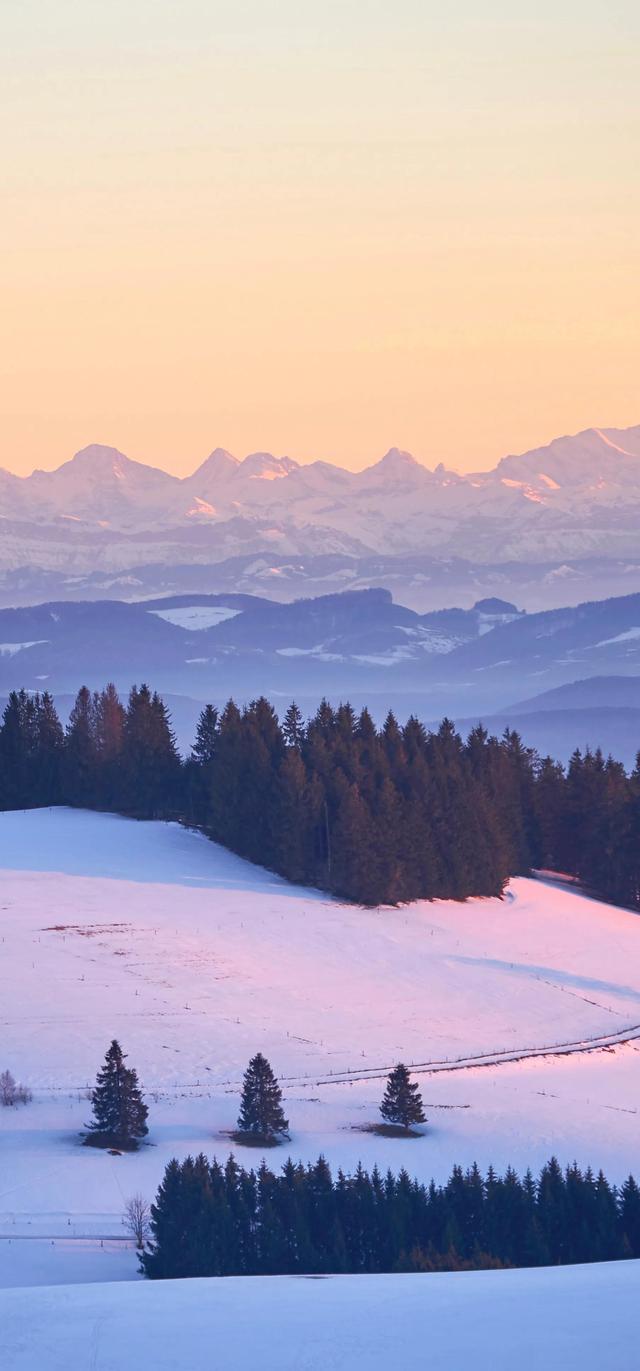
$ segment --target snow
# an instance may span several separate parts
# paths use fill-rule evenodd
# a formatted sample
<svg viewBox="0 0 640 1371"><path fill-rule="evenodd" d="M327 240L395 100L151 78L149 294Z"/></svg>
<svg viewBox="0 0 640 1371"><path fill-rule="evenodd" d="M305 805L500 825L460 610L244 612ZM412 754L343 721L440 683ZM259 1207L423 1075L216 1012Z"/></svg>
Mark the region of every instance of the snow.
<svg viewBox="0 0 640 1371"><path fill-rule="evenodd" d="M222 606L195 605L152 610L147 611L177 627L195 631L199 631L211 628L237 616L240 611Z"/></svg>
<svg viewBox="0 0 640 1371"><path fill-rule="evenodd" d="M12 643L0 643L0 656L4 656L11 657L22 651L49 641L50 640L33 640L31 641Z"/></svg>
<svg viewBox="0 0 640 1371"><path fill-rule="evenodd" d="M186 510L187 517L198 517L196 516L212 517L217 515L217 510L211 503L196 496L193 506Z"/></svg>
<svg viewBox="0 0 640 1371"><path fill-rule="evenodd" d="M616 443L600 429L595 429L595 432L605 445L621 455L632 457L638 455Z"/></svg>
<svg viewBox="0 0 640 1371"><path fill-rule="evenodd" d="M594 646L601 647L610 645L614 643L629 641L634 641L640 638L640 627L633 627L613 637L602 640Z"/></svg>
<svg viewBox="0 0 640 1371"><path fill-rule="evenodd" d="M636 1343L636 1308L640 1262L518 1271L320 1278L233 1278L0 1292L0 1360L13 1371L125 1371L143 1365L157 1371L209 1371L213 1366L255 1371L385 1371L399 1366L426 1365L433 1371L513 1371L602 1371L606 1367L632 1367Z"/></svg>
<svg viewBox="0 0 640 1371"><path fill-rule="evenodd" d="M288 657L316 656L323 653L323 644L321 643L309 648L293 647L276 648L277 655Z"/></svg>
<svg viewBox="0 0 640 1371"><path fill-rule="evenodd" d="M224 548L224 555L261 555L267 543L278 541L291 557L337 552L345 556L429 554L436 558L458 558L462 547L466 558L483 566L489 561L619 558L631 559L637 554L637 529L640 506L640 428L589 430L502 460L493 470L457 475L438 466L432 471L396 449L363 471L352 472L322 461L304 465L263 453L250 454L241 464L220 449L192 475L181 479L125 457L116 450L93 445L54 472L35 472L27 478L5 476L0 491L0 517L18 522L19 533L7 528L0 553L4 571L29 566L88 575L99 569L116 575L139 564L140 544L132 534L144 533L145 563L182 566L209 563L202 535L217 526L216 549ZM298 592L309 592L301 573Z"/></svg>
<svg viewBox="0 0 640 1371"><path fill-rule="evenodd" d="M60 809L0 814L0 1062L34 1090L33 1104L0 1111L0 1284L103 1280L105 1271L136 1279L135 1255L123 1244L122 1214L125 1198L138 1191L152 1198L169 1158L199 1152L228 1156L243 1069L255 1050L264 1050L282 1081L293 1138L270 1163L325 1154L333 1167L378 1166L443 1180L454 1163L538 1168L551 1156L603 1168L614 1182L636 1170L640 1073L640 922L636 915L544 881L514 880L504 900L420 903L405 908L365 910L289 884L175 824L140 823L115 816ZM79 1146L79 1134L90 1114L86 1094L111 1038L117 1035L141 1076L150 1109L150 1143L134 1156L114 1157ZM429 1122L422 1138L398 1141L361 1131L375 1121L386 1072L399 1059L415 1065Z"/></svg>

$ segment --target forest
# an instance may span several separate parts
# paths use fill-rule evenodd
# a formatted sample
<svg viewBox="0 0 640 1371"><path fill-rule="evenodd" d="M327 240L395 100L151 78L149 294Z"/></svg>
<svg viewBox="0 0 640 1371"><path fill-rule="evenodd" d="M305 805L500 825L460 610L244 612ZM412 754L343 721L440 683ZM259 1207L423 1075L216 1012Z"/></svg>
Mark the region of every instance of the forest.
<svg viewBox="0 0 640 1371"><path fill-rule="evenodd" d="M333 707L325 700L307 722L293 703L280 720L269 700L260 698L241 709L231 699L220 713L212 704L203 707L190 756L180 758L164 701L146 685L133 686L126 703L111 684L98 693L81 688L64 729L49 693L11 692L0 725L0 809L63 805L121 812L141 819L176 819L202 830L213 840L291 880L367 905L427 899L501 895L509 878L543 868L567 874L606 900L640 909L640 758L633 772L597 751L575 752L567 768L526 748L515 730L494 738L479 724L464 741L448 719L431 733L414 716L401 726L391 712L379 729L366 708L357 716L348 703Z"/></svg>
<svg viewBox="0 0 640 1371"><path fill-rule="evenodd" d="M606 1261L640 1256L640 1188L631 1176L618 1191L610 1186L602 1172L596 1176L573 1165L563 1171L555 1158L545 1165L536 1181L529 1171L521 1180L511 1167L500 1177L491 1168L484 1178L476 1165L465 1172L457 1165L445 1186L423 1185L403 1170L397 1175L358 1168L352 1176L339 1171L334 1181L325 1158L306 1166L288 1159L278 1176L263 1162L257 1171L241 1168L231 1156L224 1167L202 1155L168 1163L151 1214L151 1242L141 1256L142 1271L151 1279L236 1275L358 1273L454 1270Z"/></svg>

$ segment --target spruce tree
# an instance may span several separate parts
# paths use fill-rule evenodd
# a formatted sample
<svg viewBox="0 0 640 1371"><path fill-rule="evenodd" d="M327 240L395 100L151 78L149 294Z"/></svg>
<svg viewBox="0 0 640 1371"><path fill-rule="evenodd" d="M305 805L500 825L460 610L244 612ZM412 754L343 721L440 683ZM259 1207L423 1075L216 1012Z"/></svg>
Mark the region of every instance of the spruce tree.
<svg viewBox="0 0 640 1371"><path fill-rule="evenodd" d="M73 805L90 808L95 805L97 793L97 761L95 703L94 698L86 686L82 686L78 692L67 724L65 742L65 784L68 802Z"/></svg>
<svg viewBox="0 0 640 1371"><path fill-rule="evenodd" d="M41 696L38 692L31 698L30 726L31 752L31 792L30 803L46 806L59 803L61 798L61 773L64 744L64 733L51 696L46 690Z"/></svg>
<svg viewBox="0 0 640 1371"><path fill-rule="evenodd" d="M387 1123L397 1125L408 1131L411 1125L425 1122L425 1118L422 1100L417 1083L411 1081L409 1072L404 1064L399 1063L391 1072L388 1078L384 1096L380 1106L380 1113Z"/></svg>
<svg viewBox="0 0 640 1371"><path fill-rule="evenodd" d="M304 722L301 712L295 702L292 702L285 714L282 724L282 732L286 746L289 748L299 750L304 739Z"/></svg>
<svg viewBox="0 0 640 1371"><path fill-rule="evenodd" d="M96 1086L92 1094L93 1120L88 1126L89 1131L85 1141L88 1145L117 1148L123 1150L136 1150L148 1132L146 1122L148 1111L141 1094L136 1071L125 1066L126 1058L117 1040L113 1040L106 1054L104 1065L98 1073Z"/></svg>
<svg viewBox="0 0 640 1371"><path fill-rule="evenodd" d="M251 1060L244 1075L240 1112L238 1119L238 1133L253 1137L256 1141L272 1145L288 1135L288 1122L284 1115L282 1107L282 1093L268 1060L258 1052Z"/></svg>
<svg viewBox="0 0 640 1371"><path fill-rule="evenodd" d="M177 802L181 775L181 764L167 709L157 692L152 692L145 683L138 687L134 686L130 692L124 723L124 783L127 809L141 818L167 817L173 813Z"/></svg>
<svg viewBox="0 0 640 1371"><path fill-rule="evenodd" d="M215 755L219 730L218 723L218 711L212 704L207 704L200 714L197 726L196 735L191 755L194 762L200 765L205 766L213 762Z"/></svg>

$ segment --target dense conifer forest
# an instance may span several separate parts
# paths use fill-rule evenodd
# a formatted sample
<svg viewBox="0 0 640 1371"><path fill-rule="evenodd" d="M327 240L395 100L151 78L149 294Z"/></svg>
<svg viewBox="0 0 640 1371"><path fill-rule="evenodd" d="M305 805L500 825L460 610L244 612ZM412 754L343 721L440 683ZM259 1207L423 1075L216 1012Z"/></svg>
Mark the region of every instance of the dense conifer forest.
<svg viewBox="0 0 640 1371"><path fill-rule="evenodd" d="M538 758L511 729L498 740L478 725L464 743L449 720L430 734L415 717L401 727L391 713L379 730L366 709L357 716L347 703L334 708L325 701L307 723L293 703L280 722L271 704L262 697L241 710L231 700L220 714L210 704L203 709L190 758L180 759L164 702L145 685L133 688L125 705L111 684L100 693L81 688L65 730L49 694L11 693L0 726L0 808L9 809L60 804L114 810L141 818L176 818L203 829L213 839L296 882L313 885L364 904L501 894L508 877L542 867L570 874L608 900L640 909L640 761L630 776L619 763L596 752L575 753L566 770L550 758Z"/></svg>
<svg viewBox="0 0 640 1371"><path fill-rule="evenodd" d="M508 1266L530 1266L612 1260L640 1256L640 1190L631 1176L619 1190L611 1188L601 1171L597 1176L574 1165L564 1172L554 1158L544 1168L536 1181L529 1172L521 1180L511 1168L501 1178L491 1168L484 1178L476 1165L465 1173L456 1166L444 1188L417 1182L403 1169L397 1176L359 1169L350 1177L339 1171L335 1180L324 1157L306 1167L289 1159L278 1176L263 1163L257 1172L244 1170L231 1157L224 1167L201 1156L168 1163L151 1215L151 1244L141 1258L144 1274L153 1279L234 1275L306 1273L361 1273L446 1270Z"/></svg>

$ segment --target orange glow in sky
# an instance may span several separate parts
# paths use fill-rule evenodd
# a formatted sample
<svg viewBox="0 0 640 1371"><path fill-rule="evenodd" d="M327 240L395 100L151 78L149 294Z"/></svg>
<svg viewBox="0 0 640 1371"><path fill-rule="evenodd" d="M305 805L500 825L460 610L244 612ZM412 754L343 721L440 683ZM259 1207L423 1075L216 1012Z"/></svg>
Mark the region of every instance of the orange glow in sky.
<svg viewBox="0 0 640 1371"><path fill-rule="evenodd" d="M241 456L255 448L362 468L396 443L425 461L476 470L503 455L591 425L624 427L639 422L640 190L639 8L634 0L544 0L528 8L501 0L461 0L449 8L429 0L233 0L109 0L24 0L6 5L0 54L3 206L0 228L2 286L0 464L18 472L57 465L90 441L114 444L131 456L185 475L219 443Z"/></svg>

